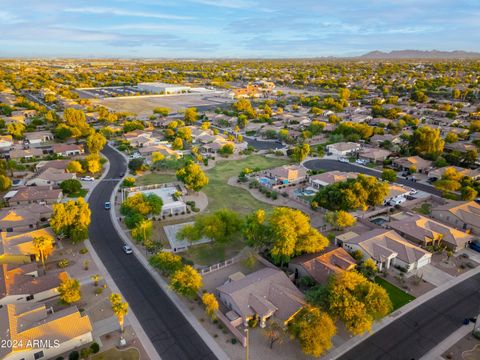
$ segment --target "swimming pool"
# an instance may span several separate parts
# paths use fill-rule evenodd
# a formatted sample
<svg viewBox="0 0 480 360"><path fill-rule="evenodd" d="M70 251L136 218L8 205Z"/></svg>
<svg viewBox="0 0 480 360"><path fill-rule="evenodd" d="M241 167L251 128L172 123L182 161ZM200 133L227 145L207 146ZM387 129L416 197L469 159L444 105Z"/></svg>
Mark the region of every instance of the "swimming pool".
<svg viewBox="0 0 480 360"><path fill-rule="evenodd" d="M272 182L271 179L270 179L266 177L259 177L258 180L260 184L266 186L270 186Z"/></svg>

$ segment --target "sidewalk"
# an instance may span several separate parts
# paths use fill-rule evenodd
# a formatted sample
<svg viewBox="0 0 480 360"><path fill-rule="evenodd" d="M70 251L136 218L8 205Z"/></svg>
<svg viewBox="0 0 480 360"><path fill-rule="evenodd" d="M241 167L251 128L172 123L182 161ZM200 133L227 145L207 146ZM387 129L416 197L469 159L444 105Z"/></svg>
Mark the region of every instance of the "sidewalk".
<svg viewBox="0 0 480 360"><path fill-rule="evenodd" d="M420 360L445 360L441 355L454 345L460 340L467 335L473 331L474 327L474 323L470 323L461 327L440 343L434 348L424 355Z"/></svg>
<svg viewBox="0 0 480 360"><path fill-rule="evenodd" d="M150 266L147 259L144 255L133 243L130 238L121 227L115 214L115 197L122 182L119 182L112 193L110 200L113 207L112 211L110 211L112 222L117 232L124 242L130 246L133 250L134 254L144 267L148 271L165 293L177 307L186 319L199 335L205 343L219 360L228 359L227 355L220 346L200 323L197 319L190 311L176 293L171 290L166 282L154 268ZM112 147L116 151L120 153L125 157L125 155Z"/></svg>
<svg viewBox="0 0 480 360"><path fill-rule="evenodd" d="M352 338L334 349L324 356L324 359L332 360L338 358L355 347L365 340L391 323L397 320L420 305L467 279L480 273L480 266L476 268L466 272L440 286L435 288L405 305L395 312L381 320L373 324L372 331Z"/></svg>

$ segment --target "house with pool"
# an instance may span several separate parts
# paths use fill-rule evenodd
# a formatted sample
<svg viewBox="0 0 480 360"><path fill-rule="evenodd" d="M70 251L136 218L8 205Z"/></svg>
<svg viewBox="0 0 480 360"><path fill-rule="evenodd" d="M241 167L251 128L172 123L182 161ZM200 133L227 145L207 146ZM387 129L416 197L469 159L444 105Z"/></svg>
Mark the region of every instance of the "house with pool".
<svg viewBox="0 0 480 360"><path fill-rule="evenodd" d="M277 188L281 186L292 184L297 184L302 182L306 180L307 175L306 170L302 167L298 165L285 165L279 167L262 171L256 174L256 179L261 185L272 188Z"/></svg>

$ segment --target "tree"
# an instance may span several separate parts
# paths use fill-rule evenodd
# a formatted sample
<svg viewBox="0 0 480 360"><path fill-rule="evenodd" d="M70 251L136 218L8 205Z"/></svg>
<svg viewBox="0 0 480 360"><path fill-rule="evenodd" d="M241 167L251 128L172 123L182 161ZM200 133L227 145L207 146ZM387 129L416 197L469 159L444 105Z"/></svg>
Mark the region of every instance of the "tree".
<svg viewBox="0 0 480 360"><path fill-rule="evenodd" d="M4 175L0 175L0 191L4 191L8 190L11 187L12 183L11 179L8 177Z"/></svg>
<svg viewBox="0 0 480 360"><path fill-rule="evenodd" d="M120 327L122 334L124 330L124 318L128 313L128 303L123 301L121 295L116 293L112 293L109 298L111 305L112 310L116 316L118 320Z"/></svg>
<svg viewBox="0 0 480 360"><path fill-rule="evenodd" d="M424 126L416 129L413 134L410 140L410 146L417 154L433 156L436 156L442 153L444 148L444 141L441 137L440 133L440 129L435 129L428 126Z"/></svg>
<svg viewBox="0 0 480 360"><path fill-rule="evenodd" d="M462 200L469 201L475 200L478 194L478 192L473 188L469 186L466 186L461 189L461 196Z"/></svg>
<svg viewBox="0 0 480 360"><path fill-rule="evenodd" d="M84 112L81 109L67 108L64 111L63 115L65 123L71 130L75 137L88 135L91 132L90 127L86 121L86 117Z"/></svg>
<svg viewBox="0 0 480 360"><path fill-rule="evenodd" d="M62 280L58 288L57 289L60 295L60 300L65 303L68 304L79 301L81 298L80 284L78 280L71 278L67 278Z"/></svg>
<svg viewBox="0 0 480 360"><path fill-rule="evenodd" d="M390 313L393 308L392 303L385 289L378 285L369 281L366 277L354 271L345 271L334 276L328 285L329 295L329 310L332 315L337 316L345 323L347 329L355 335L361 334L366 331L370 331L373 321L380 319Z"/></svg>
<svg viewBox="0 0 480 360"><path fill-rule="evenodd" d="M100 133L92 133L91 135L87 137L86 142L86 144L91 154L92 153L98 154L104 147L107 141L105 137Z"/></svg>
<svg viewBox="0 0 480 360"><path fill-rule="evenodd" d="M53 251L53 238L49 236L41 236L33 238L32 242L34 247L36 251L36 255L41 259L44 270L45 268L45 261L48 257Z"/></svg>
<svg viewBox="0 0 480 360"><path fill-rule="evenodd" d="M172 148L175 150L182 150L184 147L183 141L180 137L176 137L178 138L175 138L172 144Z"/></svg>
<svg viewBox="0 0 480 360"><path fill-rule="evenodd" d="M169 115L170 111L170 109L166 107L157 107L153 109L153 113L155 114L159 114L165 117Z"/></svg>
<svg viewBox="0 0 480 360"><path fill-rule="evenodd" d="M229 143L227 143L220 148L219 153L226 156L230 155L234 153L234 148L235 148L233 144Z"/></svg>
<svg viewBox="0 0 480 360"><path fill-rule="evenodd" d="M61 187L63 193L67 195L75 194L79 192L82 188L82 185L80 181L76 179L67 179L60 183L60 189Z"/></svg>
<svg viewBox="0 0 480 360"><path fill-rule="evenodd" d="M305 354L318 357L331 348L332 344L331 339L336 333L336 328L332 319L325 313L314 307L306 307L299 312L289 324L289 331L300 343L302 350Z"/></svg>
<svg viewBox="0 0 480 360"><path fill-rule="evenodd" d="M309 144L302 144L304 145L299 145L293 148L293 150L291 156L292 159L297 162L300 163L308 156L310 152L310 148Z"/></svg>
<svg viewBox="0 0 480 360"><path fill-rule="evenodd" d="M246 115L242 114L238 116L237 120L237 124L241 129L245 128L248 123L248 117Z"/></svg>
<svg viewBox="0 0 480 360"><path fill-rule="evenodd" d="M397 178L397 174L395 170L391 169L384 169L382 172L382 177L381 175L382 180L390 182L395 182Z"/></svg>
<svg viewBox="0 0 480 360"><path fill-rule="evenodd" d="M198 119L199 115L198 117L197 109L193 107L192 108L188 108L185 110L184 119L185 124L186 124L190 125L195 123Z"/></svg>
<svg viewBox="0 0 480 360"><path fill-rule="evenodd" d="M457 134L453 132L449 132L446 136L445 138L445 142L450 143L454 143L458 141L458 136Z"/></svg>
<svg viewBox="0 0 480 360"><path fill-rule="evenodd" d="M150 257L149 261L152 266L159 270L162 274L166 276L170 276L177 271L181 269L183 265L181 256L177 255L172 252L158 252L158 253Z"/></svg>
<svg viewBox="0 0 480 360"><path fill-rule="evenodd" d="M171 276L169 286L176 292L184 296L189 297L194 297L199 290L203 285L201 275L193 267L189 265L185 265Z"/></svg>
<svg viewBox="0 0 480 360"><path fill-rule="evenodd" d="M356 222L356 218L349 213L345 211L341 210L337 211L331 211L327 212L325 216L325 220L330 224L334 226L338 229L340 230L346 227L348 227L353 226Z"/></svg>
<svg viewBox="0 0 480 360"><path fill-rule="evenodd" d="M102 277L98 274L95 274L90 277L93 282L94 282L94 286L98 286L99 282L99 281L101 278Z"/></svg>
<svg viewBox="0 0 480 360"><path fill-rule="evenodd" d="M282 344L285 337L285 328L278 322L273 319L271 319L268 323L266 328L263 331L264 335L266 336L270 343L270 349L272 349L274 344L275 343Z"/></svg>
<svg viewBox="0 0 480 360"><path fill-rule="evenodd" d="M342 88L340 89L338 94L340 99L344 100L348 100L350 97L350 90L347 88Z"/></svg>
<svg viewBox="0 0 480 360"><path fill-rule="evenodd" d="M202 295L202 303L204 304L206 313L212 320L215 319L215 313L219 308L219 304L214 294L210 293L207 292Z"/></svg>
<svg viewBox="0 0 480 360"><path fill-rule="evenodd" d="M73 135L73 132L71 128L64 124L59 124L55 129L55 137L57 138L61 141L63 141Z"/></svg>
<svg viewBox="0 0 480 360"><path fill-rule="evenodd" d="M82 165L79 161L73 160L68 163L66 170L70 173L83 173L83 170Z"/></svg>
<svg viewBox="0 0 480 360"><path fill-rule="evenodd" d="M128 168L132 171L135 172L139 171L143 169L144 163L145 160L142 158L136 158L131 160L130 160L128 164Z"/></svg>
<svg viewBox="0 0 480 360"><path fill-rule="evenodd" d="M144 125L141 121L135 120L131 121L125 121L123 125L123 131L126 132L130 132L136 130L142 130L144 129Z"/></svg>
<svg viewBox="0 0 480 360"><path fill-rule="evenodd" d="M137 223L134 229L132 229L131 233L133 238L138 241L143 243L143 244L147 243L147 241L151 239L152 235L152 231L153 225L152 221L147 219L144 219Z"/></svg>
<svg viewBox="0 0 480 360"><path fill-rule="evenodd" d="M88 237L88 227L91 221L91 212L88 205L82 197L75 200L70 200L65 203L58 203L53 205L53 214L50 220L50 225L56 234L63 234L69 238L74 242L82 241Z"/></svg>
<svg viewBox="0 0 480 360"><path fill-rule="evenodd" d="M211 122L205 121L201 124L201 128L202 130L206 130L210 129L211 125Z"/></svg>
<svg viewBox="0 0 480 360"><path fill-rule="evenodd" d="M192 132L191 128L187 127L182 127L177 130L177 136L185 141L190 142L192 139Z"/></svg>
<svg viewBox="0 0 480 360"><path fill-rule="evenodd" d="M164 160L165 158L165 157L162 153L158 152L153 152L152 155L152 163L155 164L159 162Z"/></svg>
<svg viewBox="0 0 480 360"><path fill-rule="evenodd" d="M196 192L200 191L202 188L208 184L209 180L202 170L199 165L196 164L189 160L185 166L181 168L176 172L176 176L178 180L182 181L185 185L187 189L192 190Z"/></svg>
<svg viewBox="0 0 480 360"><path fill-rule="evenodd" d="M25 131L25 125L24 125L21 123L14 122L7 125L7 132L13 136L14 138L19 139L23 138L23 135Z"/></svg>

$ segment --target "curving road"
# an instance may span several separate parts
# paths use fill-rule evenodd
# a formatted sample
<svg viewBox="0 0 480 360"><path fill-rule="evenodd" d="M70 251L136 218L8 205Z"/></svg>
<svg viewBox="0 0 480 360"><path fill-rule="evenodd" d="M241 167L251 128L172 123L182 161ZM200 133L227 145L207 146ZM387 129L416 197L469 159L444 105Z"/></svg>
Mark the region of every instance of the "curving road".
<svg viewBox="0 0 480 360"><path fill-rule="evenodd" d="M308 169L313 170L321 170L330 171L337 170L347 172L357 172L381 178L381 172L361 166L357 166L352 163L344 163L337 160L325 159L313 159L313 160L304 161L303 165ZM402 184L415 189L426 192L434 195L441 196L441 192L432 186L425 184L408 180L398 177L396 183Z"/></svg>
<svg viewBox="0 0 480 360"><path fill-rule="evenodd" d="M337 359L342 360L418 360L429 351L463 325L461 324L465 318L473 318L477 316L480 306L480 274L477 274L422 304L371 336Z"/></svg>
<svg viewBox="0 0 480 360"><path fill-rule="evenodd" d="M211 351L181 313L135 256L124 254L121 248L123 243L116 231L112 222L108 211L104 209L104 202L110 200L111 194L119 180L119 175L127 170L124 158L118 153L107 145L102 152L109 159L110 168L104 180L97 185L90 196L89 202L92 213L92 220L89 231L90 241L113 279L131 307L147 335L163 360L192 359L217 359Z"/></svg>

